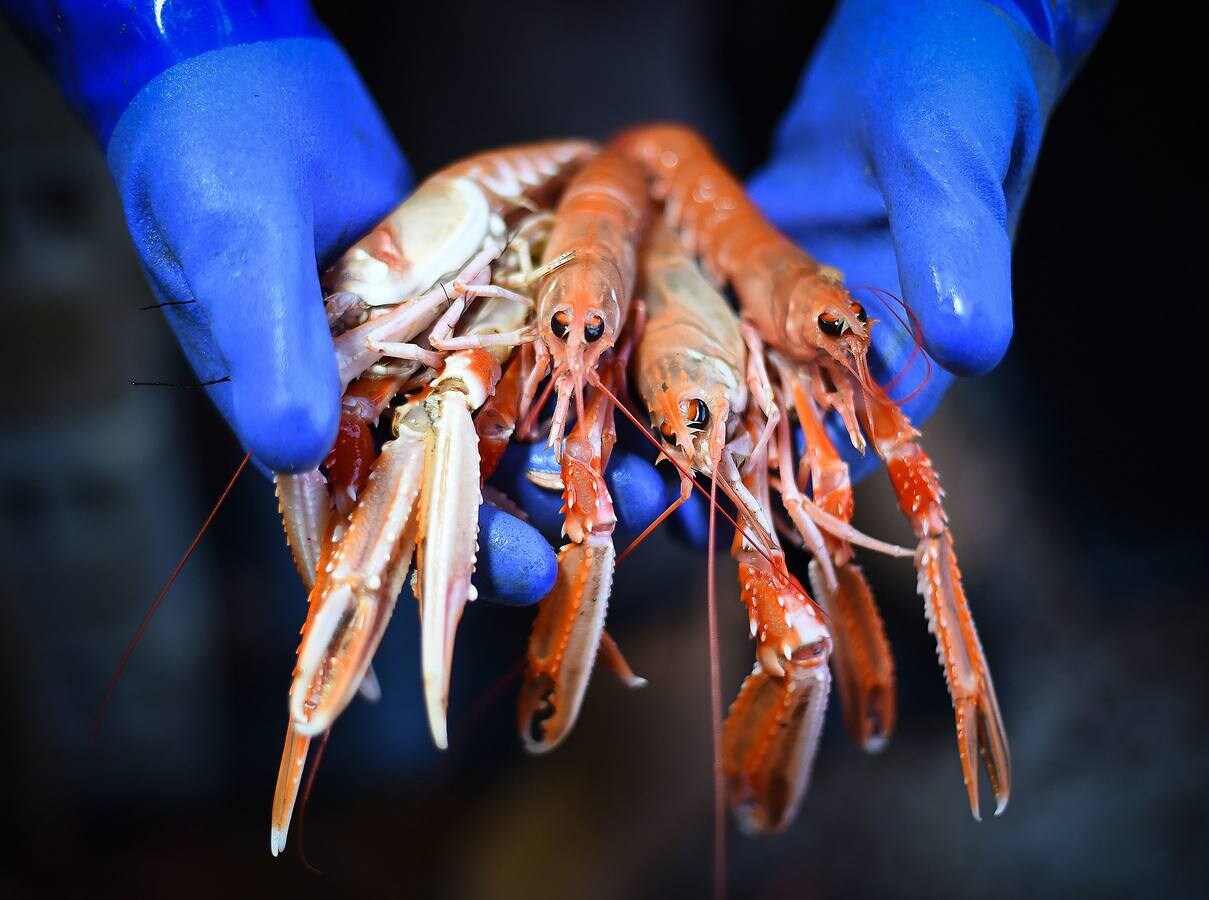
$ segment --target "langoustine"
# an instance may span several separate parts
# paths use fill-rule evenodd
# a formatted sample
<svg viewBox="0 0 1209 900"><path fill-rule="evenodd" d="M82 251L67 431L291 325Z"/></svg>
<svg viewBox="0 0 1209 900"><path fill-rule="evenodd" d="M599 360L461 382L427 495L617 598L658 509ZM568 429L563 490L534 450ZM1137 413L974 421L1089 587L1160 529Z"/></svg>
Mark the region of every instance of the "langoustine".
<svg viewBox="0 0 1209 900"><path fill-rule="evenodd" d="M332 481L326 502L322 472L277 475L278 493L291 550L311 596L290 695L290 718L273 807L271 845L274 855L282 850L310 740L328 729L362 684L415 554L418 568L415 585L420 608L425 699L435 743L446 746L445 714L454 632L466 602L471 599L480 494L479 460L472 415L494 391L503 363L518 344L531 340L531 298L491 282L491 265L505 249L502 240L507 224L554 197L558 182L596 152L589 142L567 141L519 147L473 157L433 175L379 226L350 249L324 277L334 292L328 303L345 398L340 433L327 466ZM393 438L378 453L370 430L399 392L411 386L393 414Z"/></svg>
<svg viewBox="0 0 1209 900"><path fill-rule="evenodd" d="M954 704L960 759L972 813L979 818L977 758L981 751L1000 813L1010 795L1010 760L1002 721L985 658L961 582L937 475L916 440L919 434L868 371L871 321L845 288L840 272L818 263L767 222L737 182L696 134L679 126L657 125L633 129L615 138L609 146L644 165L666 220L716 281L732 287L754 340L753 352L777 359L778 384L773 385L781 401L803 399L801 384L809 384L820 412L835 410L846 427L854 447L863 452L869 442L884 461L901 508L918 539L915 556L918 584ZM798 514L793 520L811 544L809 523L832 535L825 547L844 574L825 584L840 617L854 617L856 625L845 629L851 648L841 685L856 695L845 702L849 727L865 747L880 747L893 724L893 705L886 697L893 669L882 627L859 569L851 565L847 477L825 433L811 427L814 410L798 404L819 450L812 463L821 478L813 503L803 494L809 463L800 476L793 474L787 438L779 451L779 486Z"/></svg>
<svg viewBox="0 0 1209 900"><path fill-rule="evenodd" d="M563 491L564 531L569 541L559 551L557 583L540 603L530 639L518 707L518 728L527 751L548 752L564 740L575 723L600 648L616 560L613 536L616 518L604 473L616 438L613 397L625 393L625 370L643 319L642 309L630 310L638 247L649 218L649 200L641 171L625 158L605 152L586 165L569 184L557 208L542 267L538 272L536 364L525 384L522 408L534 414L540 380L550 369L550 385L557 395L547 441L559 450L560 476L545 486ZM571 398L576 402L576 421L571 434L564 436ZM616 652L608 652L614 669L629 670ZM629 327L621 343L615 346L626 322ZM588 384L594 395L584 400Z"/></svg>

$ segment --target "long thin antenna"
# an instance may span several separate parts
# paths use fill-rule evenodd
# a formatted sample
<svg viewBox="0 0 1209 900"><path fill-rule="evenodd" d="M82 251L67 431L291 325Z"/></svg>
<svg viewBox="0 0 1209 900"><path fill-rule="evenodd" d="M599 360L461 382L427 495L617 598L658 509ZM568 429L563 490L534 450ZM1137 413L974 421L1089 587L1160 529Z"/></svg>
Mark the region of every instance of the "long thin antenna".
<svg viewBox="0 0 1209 900"><path fill-rule="evenodd" d="M853 289L863 289L868 291L884 303L900 324L913 337L913 347L910 355L900 368L883 387L887 393L893 390L908 372L918 354L922 353L925 365L925 372L919 385L906 396L897 402L901 405L911 400L921 392L931 377L932 367L931 358L922 345L924 336L922 324L910 306L891 291L872 285L856 285ZM886 302L886 296L902 307L909 320L905 320L893 306Z"/></svg>
<svg viewBox="0 0 1209 900"><path fill-rule="evenodd" d="M251 456L250 450L243 458L239 465L182 557L157 595L137 629L135 634L123 653L116 670L110 680L93 722L91 733L91 743L95 747L103 717L117 685L129 662L131 657L157 610L183 569L237 481L249 463Z"/></svg>
<svg viewBox="0 0 1209 900"><path fill-rule="evenodd" d="M640 545L671 515L688 500L688 496L679 496L653 521L648 525L638 537L633 540L617 558L614 566L620 566L623 561Z"/></svg>
<svg viewBox="0 0 1209 900"><path fill-rule="evenodd" d="M305 848L305 826L306 814L318 769L331 735L331 728L322 733L315 755L311 763L301 797L298 820L298 834L296 844L298 854L300 860L306 868L316 875L322 876L324 873L310 862L306 855Z"/></svg>
<svg viewBox="0 0 1209 900"><path fill-rule="evenodd" d="M715 585L715 566L716 489L717 479L711 481L707 560L707 602L709 653L714 795L714 897L718 900L723 900L726 892L725 799L725 786L722 755L722 729L720 652Z"/></svg>

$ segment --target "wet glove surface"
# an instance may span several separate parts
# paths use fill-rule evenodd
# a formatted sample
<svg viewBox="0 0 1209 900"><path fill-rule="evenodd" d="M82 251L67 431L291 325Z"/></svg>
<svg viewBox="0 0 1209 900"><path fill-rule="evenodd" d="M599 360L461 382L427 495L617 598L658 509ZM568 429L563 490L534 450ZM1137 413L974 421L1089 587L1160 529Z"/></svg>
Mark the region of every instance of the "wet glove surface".
<svg viewBox="0 0 1209 900"><path fill-rule="evenodd" d="M159 75L137 95L115 128L107 153L134 241L150 281L181 344L201 381L225 379L207 390L242 441L268 468L288 472L317 465L333 443L339 416L339 389L335 359L321 301L318 269L376 223L401 199L410 183L409 171L374 103L344 53L327 39L295 38L223 48L187 60Z"/></svg>
<svg viewBox="0 0 1209 900"><path fill-rule="evenodd" d="M1016 3L994 4L965 0L916 5L870 0L848 0L837 8L777 132L772 159L750 182L752 196L774 223L824 263L838 267L874 320L872 370L898 400L910 396L904 408L917 424L929 416L955 376L981 374L993 368L1005 354L1012 332L1011 243L1039 151L1044 125L1059 94L1106 23L1112 4ZM839 429L832 429L858 477L877 465L873 456L857 457ZM898 304L869 286L904 300L916 322L926 360L905 323L911 319Z"/></svg>
<svg viewBox="0 0 1209 900"><path fill-rule="evenodd" d="M312 467L326 455L335 434L340 406L334 359L316 272L399 203L412 182L408 167L373 100L344 52L328 37L304 3L222 5L208 2L103 4L88 3L4 5L5 11L59 80L65 94L108 148L108 156L136 248L155 292L200 380L222 380L207 391L261 467L286 471ZM479 514L481 552L474 582L484 598L512 604L534 603L554 584L555 552L534 528L486 503Z"/></svg>

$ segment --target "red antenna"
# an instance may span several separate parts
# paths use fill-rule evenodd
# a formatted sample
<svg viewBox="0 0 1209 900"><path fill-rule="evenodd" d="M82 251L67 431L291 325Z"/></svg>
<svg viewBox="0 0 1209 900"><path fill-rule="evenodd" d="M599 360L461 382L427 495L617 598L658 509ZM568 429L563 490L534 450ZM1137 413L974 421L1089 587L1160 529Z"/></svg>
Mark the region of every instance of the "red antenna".
<svg viewBox="0 0 1209 900"><path fill-rule="evenodd" d="M322 735L311 764L300 800L297 839L296 845L300 861L310 872L321 877L325 873L312 864L307 857L305 851L305 818L318 769L331 735L330 727Z"/></svg>
<svg viewBox="0 0 1209 900"><path fill-rule="evenodd" d="M924 388L930 379L932 368L931 358L923 348L923 329L921 321L908 304L893 293L885 289L871 285L857 285L853 289L865 289L883 302L903 328L912 335L914 344L912 352L906 361L883 387L888 394L908 372L918 354L922 353L926 367L924 376L919 385L897 403L904 404L915 398ZM907 320L890 304L886 301L887 297L892 300L906 313Z"/></svg>
<svg viewBox="0 0 1209 900"><path fill-rule="evenodd" d="M715 533L717 504L716 499L717 480L711 480L707 559L707 607L709 646L710 689L714 790L714 896L719 900L725 896L725 786L722 753L722 721L721 698L720 649L718 630L715 579Z"/></svg>
<svg viewBox="0 0 1209 900"><path fill-rule="evenodd" d="M137 629L134 636L123 653L116 670L110 680L96 714L91 731L91 743L95 747L103 717L117 685L141 639L158 609L196 548L237 481L249 463L251 456L250 450L242 460L185 552L156 596Z"/></svg>

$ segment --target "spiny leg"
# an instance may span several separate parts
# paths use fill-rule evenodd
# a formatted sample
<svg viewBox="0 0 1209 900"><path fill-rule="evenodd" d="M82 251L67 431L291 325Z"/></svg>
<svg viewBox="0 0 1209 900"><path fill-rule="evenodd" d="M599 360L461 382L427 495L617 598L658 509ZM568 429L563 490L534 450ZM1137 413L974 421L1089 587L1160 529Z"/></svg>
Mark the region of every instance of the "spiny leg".
<svg viewBox="0 0 1209 900"><path fill-rule="evenodd" d="M454 282L455 298L446 311L432 327L428 340L432 348L443 351L451 351L492 346L512 346L536 339L536 332L531 325L502 334L485 334L479 333L454 336L454 329L470 303L475 299L488 298L517 303L530 310L533 306L532 299L523 295L492 284Z"/></svg>
<svg viewBox="0 0 1209 900"><path fill-rule="evenodd" d="M845 724L851 738L870 753L882 749L893 731L897 713L893 655L872 592L860 567L855 564L851 544L832 535L825 536L830 562L834 562L833 577L828 580L818 558L809 567L810 584L831 620L835 642L834 663ZM806 453L803 460L808 465L814 501L818 506L846 523L850 521L853 509L853 497L848 468L825 430L822 413L809 389L809 376L800 369L796 371L778 365L783 382L793 397L794 406L806 440Z"/></svg>
<svg viewBox="0 0 1209 900"><path fill-rule="evenodd" d="M765 423L752 452L752 458L756 457L772 438L781 416L781 412L765 364L765 348L756 329L744 321L741 325L741 333L748 350L747 383L752 395L760 404L765 416Z"/></svg>
<svg viewBox="0 0 1209 900"><path fill-rule="evenodd" d="M451 302L457 293L456 283L474 283L498 255L501 249L498 245L489 242L452 280L438 284L423 294L401 301L397 307L339 335L334 341L342 388L347 386L360 375L376 363L381 355L375 349L375 344L401 345L410 343L429 326Z"/></svg>
<svg viewBox="0 0 1209 900"><path fill-rule="evenodd" d="M980 819L977 760L980 752L996 799L996 816L1007 807L1011 784L1011 765L1007 739L988 665L973 620L962 582L942 501L943 493L931 462L917 442L918 432L893 401L881 393L863 398L871 432L871 440L886 465L900 508L920 540L915 556L919 591L924 598L929 627L934 634L954 707L960 759L972 814Z"/></svg>

